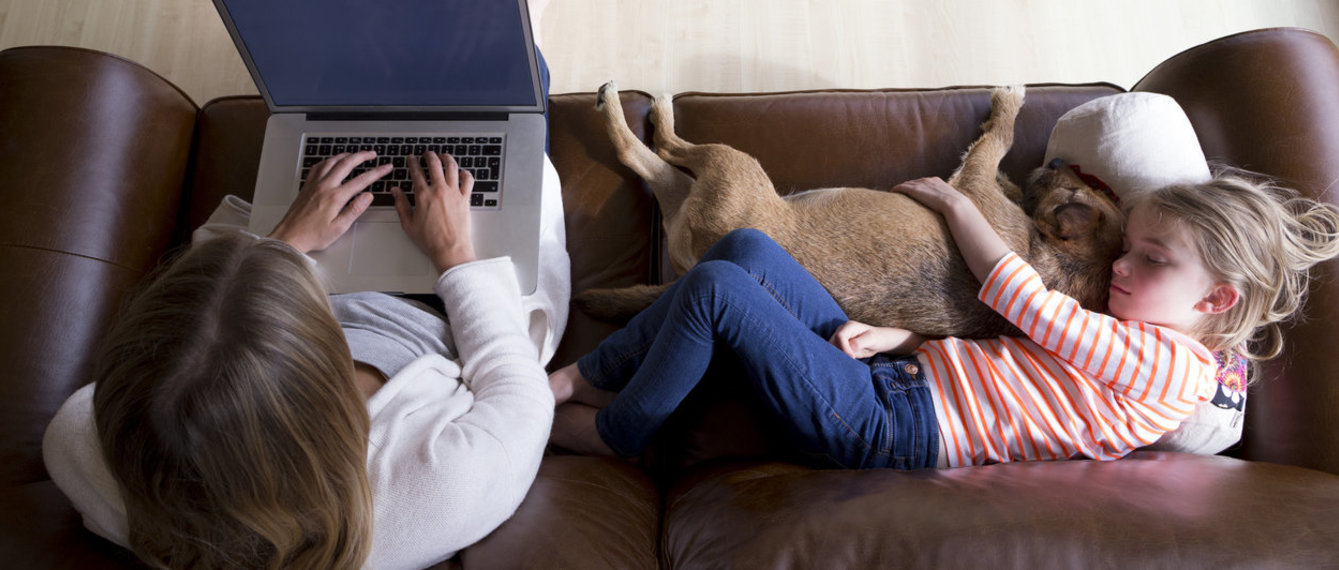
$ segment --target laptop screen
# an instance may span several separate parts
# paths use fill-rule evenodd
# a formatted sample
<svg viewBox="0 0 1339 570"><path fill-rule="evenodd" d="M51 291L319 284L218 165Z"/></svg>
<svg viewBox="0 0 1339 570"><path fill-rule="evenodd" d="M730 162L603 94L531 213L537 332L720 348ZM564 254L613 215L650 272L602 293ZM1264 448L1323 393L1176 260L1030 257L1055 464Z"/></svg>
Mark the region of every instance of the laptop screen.
<svg viewBox="0 0 1339 570"><path fill-rule="evenodd" d="M302 112L376 110L435 111L542 111L541 91L524 0L214 0L217 7L263 96L273 110Z"/></svg>

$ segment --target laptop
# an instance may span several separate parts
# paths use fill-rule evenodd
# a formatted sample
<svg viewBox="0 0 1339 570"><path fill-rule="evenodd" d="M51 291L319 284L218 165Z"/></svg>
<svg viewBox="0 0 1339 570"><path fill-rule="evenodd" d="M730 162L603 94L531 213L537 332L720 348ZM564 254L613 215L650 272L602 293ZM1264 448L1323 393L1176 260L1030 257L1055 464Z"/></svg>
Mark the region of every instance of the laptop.
<svg viewBox="0 0 1339 570"><path fill-rule="evenodd" d="M371 188L375 202L343 237L326 250L313 253L333 292L374 291L411 294L431 293L438 275L431 263L402 232L389 192L391 185L410 190L407 160L418 160L427 149L452 155L476 176L471 199L471 224L478 257L511 256L523 295L535 291L537 274L542 171L546 137L545 104L526 0L213 0L270 111L262 149L249 229L259 235L269 234L288 209L312 165L338 152L376 150L379 161L395 164L393 173Z"/></svg>

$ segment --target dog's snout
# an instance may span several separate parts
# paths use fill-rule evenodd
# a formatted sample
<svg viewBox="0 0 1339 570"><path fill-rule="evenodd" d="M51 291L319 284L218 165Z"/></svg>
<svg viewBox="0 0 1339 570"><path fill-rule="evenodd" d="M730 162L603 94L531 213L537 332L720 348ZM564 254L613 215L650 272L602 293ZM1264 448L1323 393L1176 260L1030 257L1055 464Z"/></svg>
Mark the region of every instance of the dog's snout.
<svg viewBox="0 0 1339 570"><path fill-rule="evenodd" d="M1064 160L1060 158L1056 158L1048 163L1048 168L1055 170L1059 170L1063 168L1066 164Z"/></svg>

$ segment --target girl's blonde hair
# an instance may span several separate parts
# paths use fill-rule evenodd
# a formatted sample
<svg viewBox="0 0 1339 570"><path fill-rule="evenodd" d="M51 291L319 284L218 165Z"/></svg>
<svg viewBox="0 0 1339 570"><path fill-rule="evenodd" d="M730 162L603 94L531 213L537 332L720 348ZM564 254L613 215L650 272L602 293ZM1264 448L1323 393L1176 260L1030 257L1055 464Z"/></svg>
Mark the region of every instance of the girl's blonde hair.
<svg viewBox="0 0 1339 570"><path fill-rule="evenodd" d="M1174 185L1135 196L1130 206L1144 204L1187 229L1198 255L1215 279L1235 286L1240 294L1237 304L1223 313L1205 315L1193 334L1211 350L1233 352L1253 361L1274 358L1284 347L1280 323L1292 317L1304 305L1311 266L1339 255L1339 211L1332 205L1301 197L1296 191L1278 186L1261 175L1217 166L1211 182L1195 185Z"/></svg>
<svg viewBox="0 0 1339 570"><path fill-rule="evenodd" d="M366 472L369 420L363 400L354 383L352 357L322 287L300 254L285 244L236 235L201 242L175 261L127 307L111 330L97 364L94 415L104 457L120 487L127 513L130 545L140 559L159 568L355 568L362 564L371 546L372 500Z"/></svg>

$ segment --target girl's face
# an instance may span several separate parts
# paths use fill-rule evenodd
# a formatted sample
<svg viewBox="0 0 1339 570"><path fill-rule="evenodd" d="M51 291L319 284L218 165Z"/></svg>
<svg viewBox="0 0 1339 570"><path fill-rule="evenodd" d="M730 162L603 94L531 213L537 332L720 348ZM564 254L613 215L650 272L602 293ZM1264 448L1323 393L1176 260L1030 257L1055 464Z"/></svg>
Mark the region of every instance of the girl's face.
<svg viewBox="0 0 1339 570"><path fill-rule="evenodd" d="M1136 205L1128 217L1122 255L1113 264L1113 275L1110 289L1109 310L1112 315L1123 320L1136 320L1168 327L1183 333L1188 333L1205 313L1221 311L1218 296L1225 294L1215 281L1196 252L1183 225L1163 218L1148 205Z"/></svg>

